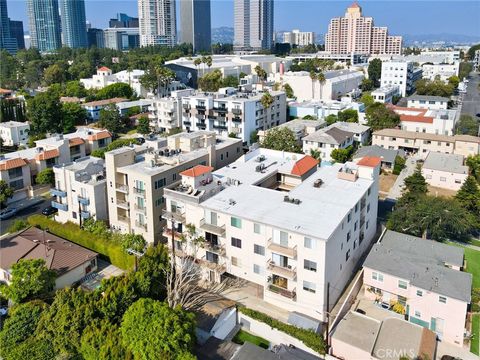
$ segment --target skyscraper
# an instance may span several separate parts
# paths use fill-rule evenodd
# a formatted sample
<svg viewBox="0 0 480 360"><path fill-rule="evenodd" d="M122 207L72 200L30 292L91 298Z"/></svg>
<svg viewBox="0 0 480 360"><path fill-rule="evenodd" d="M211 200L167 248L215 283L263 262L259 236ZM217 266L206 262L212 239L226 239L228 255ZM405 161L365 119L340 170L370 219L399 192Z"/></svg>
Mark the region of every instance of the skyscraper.
<svg viewBox="0 0 480 360"><path fill-rule="evenodd" d="M331 19L328 30L328 32L325 36L325 50L332 53L339 54L361 53L366 54L401 54L402 40L402 36L392 36L388 35L388 27L374 27L373 17L366 17L362 16L362 8L355 2L348 7L344 17L339 17Z"/></svg>
<svg viewBox="0 0 480 360"><path fill-rule="evenodd" d="M6 0L0 0L0 49L6 49L10 54L15 54L17 50L17 43L15 38L11 36L10 25L10 21L8 17L8 13Z"/></svg>
<svg viewBox="0 0 480 360"><path fill-rule="evenodd" d="M139 26L139 19L134 17L132 17L124 13L117 13L117 17L115 18L111 18L109 21L109 27L112 28L138 28Z"/></svg>
<svg viewBox="0 0 480 360"><path fill-rule="evenodd" d="M15 38L17 42L17 47L20 51L20 49L25 49L24 31L23 27L23 23L22 21L10 20L10 29L11 37Z"/></svg>
<svg viewBox="0 0 480 360"><path fill-rule="evenodd" d="M140 37L140 46L159 45L172 46L176 45L176 13L175 0L138 0L139 27Z"/></svg>
<svg viewBox="0 0 480 360"><path fill-rule="evenodd" d="M274 32L274 4L273 0L234 0L234 49L238 51L247 50L255 50L268 49L272 48Z"/></svg>
<svg viewBox="0 0 480 360"><path fill-rule="evenodd" d="M211 51L211 21L210 0L181 0L180 6L181 32L181 42L192 44L194 52L207 51Z"/></svg>
<svg viewBox="0 0 480 360"><path fill-rule="evenodd" d="M54 51L61 47L60 15L59 14L58 0L27 0L27 12L29 20L29 27L31 39L31 46L36 48L42 52L49 52Z"/></svg>
<svg viewBox="0 0 480 360"><path fill-rule="evenodd" d="M61 0L61 21L63 36L63 42L65 46L72 48L79 48L88 46L87 32L86 25L85 4L84 0Z"/></svg>

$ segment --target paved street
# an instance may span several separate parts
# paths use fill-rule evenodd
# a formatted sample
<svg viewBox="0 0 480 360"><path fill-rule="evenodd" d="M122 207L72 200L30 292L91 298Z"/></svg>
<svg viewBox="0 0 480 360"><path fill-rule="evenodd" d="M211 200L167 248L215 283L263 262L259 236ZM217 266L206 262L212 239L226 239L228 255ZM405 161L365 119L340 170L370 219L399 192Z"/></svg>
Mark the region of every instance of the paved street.
<svg viewBox="0 0 480 360"><path fill-rule="evenodd" d="M467 114L476 117L476 113L480 113L480 92L479 88L480 80L480 73L471 72L469 78L469 82L467 86L467 93L464 95L462 103L462 114Z"/></svg>
<svg viewBox="0 0 480 360"><path fill-rule="evenodd" d="M32 205L26 204L27 206L21 210L14 216L9 219L5 220L0 220L0 233L5 234L14 221L18 219L25 219L34 214L41 214L42 210L48 206L50 206L52 198L43 198L40 202Z"/></svg>
<svg viewBox="0 0 480 360"><path fill-rule="evenodd" d="M396 200L401 197L404 183L404 179L409 176L412 175L415 170L416 166L416 157L412 157L406 159L405 167L399 175L396 180L394 184L390 190L388 194L387 199Z"/></svg>

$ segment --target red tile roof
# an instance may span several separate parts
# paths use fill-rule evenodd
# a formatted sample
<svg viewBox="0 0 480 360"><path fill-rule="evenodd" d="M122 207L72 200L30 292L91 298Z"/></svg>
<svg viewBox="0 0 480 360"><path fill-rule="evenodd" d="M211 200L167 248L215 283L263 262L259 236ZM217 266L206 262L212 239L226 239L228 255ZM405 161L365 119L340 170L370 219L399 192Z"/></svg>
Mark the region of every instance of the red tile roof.
<svg viewBox="0 0 480 360"><path fill-rule="evenodd" d="M0 88L0 94L2 95L11 94L12 92L12 90L11 90Z"/></svg>
<svg viewBox="0 0 480 360"><path fill-rule="evenodd" d="M90 135L89 135L87 139L90 141L94 141L103 139L108 138L112 137L111 136L110 132L106 131L108 130L104 130L97 133Z"/></svg>
<svg viewBox="0 0 480 360"><path fill-rule="evenodd" d="M428 117L421 115L416 116L414 115L406 115L400 114L400 120L402 121L411 122L428 123L433 124L433 117Z"/></svg>
<svg viewBox="0 0 480 360"><path fill-rule="evenodd" d="M1 171L8 170L15 168L24 166L28 164L28 162L24 159L20 158L17 158L13 159L9 159L0 164L0 169Z"/></svg>
<svg viewBox="0 0 480 360"><path fill-rule="evenodd" d="M355 1L348 7L351 8L360 8L359 4Z"/></svg>
<svg viewBox="0 0 480 360"><path fill-rule="evenodd" d="M112 70L105 66L103 66L99 68L98 71L110 71Z"/></svg>
<svg viewBox="0 0 480 360"><path fill-rule="evenodd" d="M214 168L209 166L199 165L197 165L180 173L180 175L190 177L197 177L206 173L211 172Z"/></svg>
<svg viewBox="0 0 480 360"><path fill-rule="evenodd" d="M291 171L291 175L301 176L303 175L318 165L319 161L309 155L306 155L295 163Z"/></svg>
<svg viewBox="0 0 480 360"><path fill-rule="evenodd" d="M50 150L46 150L41 153L36 155L36 160L46 160L60 156L59 155L59 150L57 149L54 149Z"/></svg>
<svg viewBox="0 0 480 360"><path fill-rule="evenodd" d="M79 145L84 144L84 140L83 139L79 137L77 137L69 139L69 146L71 147Z"/></svg>
<svg viewBox="0 0 480 360"><path fill-rule="evenodd" d="M365 156L367 157L363 157L357 164L361 166L374 167L378 166L381 162L381 158L379 157L375 157Z"/></svg>

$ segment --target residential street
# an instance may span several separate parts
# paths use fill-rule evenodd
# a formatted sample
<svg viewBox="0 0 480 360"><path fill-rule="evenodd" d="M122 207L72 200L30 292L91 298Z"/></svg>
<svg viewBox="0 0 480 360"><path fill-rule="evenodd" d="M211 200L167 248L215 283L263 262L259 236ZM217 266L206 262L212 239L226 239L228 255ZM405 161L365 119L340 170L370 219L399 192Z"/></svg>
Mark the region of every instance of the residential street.
<svg viewBox="0 0 480 360"><path fill-rule="evenodd" d="M469 82L467 86L467 93L463 95L462 106L462 114L467 114L472 116L475 118L477 113L480 113L480 92L479 88L480 80L480 73L471 72L469 78Z"/></svg>
<svg viewBox="0 0 480 360"><path fill-rule="evenodd" d="M17 214L9 219L5 220L0 220L0 234L5 234L10 226L12 225L15 220L25 219L34 214L41 214L42 210L47 207L50 206L52 198L43 198L39 199L37 198L35 199L23 200L18 202L18 207L16 204L12 204L8 207L12 207L23 208Z"/></svg>
<svg viewBox="0 0 480 360"><path fill-rule="evenodd" d="M416 161L417 160L414 156L406 159L405 167L399 175L395 182L395 183L388 193L387 199L392 200L396 200L401 197L405 178L413 174L417 164Z"/></svg>

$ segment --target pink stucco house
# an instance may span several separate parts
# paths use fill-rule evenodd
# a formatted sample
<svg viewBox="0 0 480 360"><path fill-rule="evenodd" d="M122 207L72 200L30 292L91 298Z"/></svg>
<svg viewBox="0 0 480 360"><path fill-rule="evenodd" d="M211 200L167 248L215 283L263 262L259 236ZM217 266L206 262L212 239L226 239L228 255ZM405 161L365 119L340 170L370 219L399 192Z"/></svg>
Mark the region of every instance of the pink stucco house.
<svg viewBox="0 0 480 360"><path fill-rule="evenodd" d="M379 305L388 308L398 303L397 307L404 310L406 320L429 329L436 333L439 339L459 346L463 345L467 309L471 299L472 275L462 271L464 263L464 250L460 248L391 231L387 231L379 242L374 245L364 264L364 285L366 297L379 303Z"/></svg>

